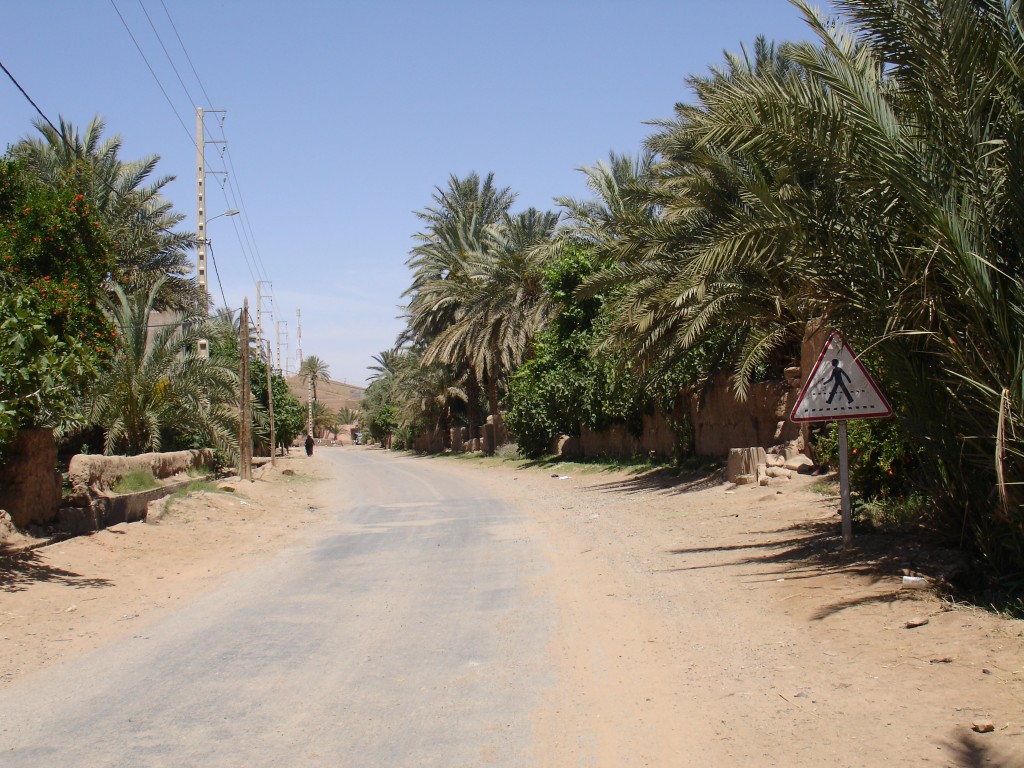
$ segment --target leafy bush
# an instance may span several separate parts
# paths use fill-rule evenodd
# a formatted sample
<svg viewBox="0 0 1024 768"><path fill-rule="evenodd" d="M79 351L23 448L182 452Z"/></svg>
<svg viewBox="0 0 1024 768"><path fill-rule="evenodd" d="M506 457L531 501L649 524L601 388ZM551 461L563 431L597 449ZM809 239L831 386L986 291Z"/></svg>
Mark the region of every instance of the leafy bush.
<svg viewBox="0 0 1024 768"><path fill-rule="evenodd" d="M134 493L149 490L161 486L150 470L140 469L131 472L125 475L114 484L113 489L114 493L125 494Z"/></svg>
<svg viewBox="0 0 1024 768"><path fill-rule="evenodd" d="M915 489L912 474L917 463L911 449L896 420L854 420L847 422L850 476L851 488L859 493L864 499L900 499L908 497ZM838 470L839 462L838 433L835 423L830 423L826 431L818 436L815 447L819 463Z"/></svg>

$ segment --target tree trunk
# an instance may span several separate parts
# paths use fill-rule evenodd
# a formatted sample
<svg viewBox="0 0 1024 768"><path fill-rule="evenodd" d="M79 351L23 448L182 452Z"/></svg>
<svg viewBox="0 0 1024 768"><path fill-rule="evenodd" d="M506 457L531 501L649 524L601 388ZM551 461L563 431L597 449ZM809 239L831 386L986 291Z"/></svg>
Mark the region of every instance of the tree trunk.
<svg viewBox="0 0 1024 768"><path fill-rule="evenodd" d="M498 374L496 370L496 366L488 366L487 373L487 378L488 402L492 418L493 432L493 437L492 454L497 447L505 442L504 428L499 406L498 393Z"/></svg>
<svg viewBox="0 0 1024 768"><path fill-rule="evenodd" d="M467 399L467 419L468 437L470 440L479 437L480 419L480 388L476 368L471 364L468 368L466 389Z"/></svg>

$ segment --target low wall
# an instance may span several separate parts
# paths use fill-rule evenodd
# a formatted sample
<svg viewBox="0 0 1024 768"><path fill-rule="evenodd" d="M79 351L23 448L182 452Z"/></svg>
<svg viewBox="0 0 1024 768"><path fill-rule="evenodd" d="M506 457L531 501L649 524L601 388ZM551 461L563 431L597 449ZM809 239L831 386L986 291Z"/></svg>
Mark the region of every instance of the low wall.
<svg viewBox="0 0 1024 768"><path fill-rule="evenodd" d="M62 507L57 514L54 527L60 534L75 535L99 530L119 523L145 521L149 504L173 493L180 488L187 486L192 481L189 479L145 491L120 495L102 495L91 499L87 506Z"/></svg>
<svg viewBox="0 0 1024 768"><path fill-rule="evenodd" d="M148 469L157 479L166 479L192 470L212 466L213 454L211 449L192 450L163 453L148 453L130 457L81 454L74 456L70 463L68 476L72 491L68 501L71 506L80 507L88 506L91 500L110 491L121 478L135 471Z"/></svg>

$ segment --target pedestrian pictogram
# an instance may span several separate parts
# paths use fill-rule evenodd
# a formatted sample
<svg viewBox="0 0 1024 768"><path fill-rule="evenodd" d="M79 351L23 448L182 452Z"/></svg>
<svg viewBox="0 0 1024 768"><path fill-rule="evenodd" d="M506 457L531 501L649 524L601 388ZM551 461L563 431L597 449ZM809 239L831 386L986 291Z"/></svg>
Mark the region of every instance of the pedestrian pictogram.
<svg viewBox="0 0 1024 768"><path fill-rule="evenodd" d="M838 331L834 331L826 343L816 364L802 390L792 411L791 419L796 422L823 421L887 417L892 415L891 407L860 361Z"/></svg>

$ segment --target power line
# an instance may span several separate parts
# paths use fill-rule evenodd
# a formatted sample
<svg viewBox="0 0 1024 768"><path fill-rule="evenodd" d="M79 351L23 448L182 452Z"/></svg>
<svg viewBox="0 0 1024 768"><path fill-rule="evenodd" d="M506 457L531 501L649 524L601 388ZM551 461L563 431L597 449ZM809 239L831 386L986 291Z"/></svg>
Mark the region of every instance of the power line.
<svg viewBox="0 0 1024 768"><path fill-rule="evenodd" d="M170 24L178 40L179 44L206 99L208 105L212 108L213 104L191 59L174 22L163 0L160 0L162 6Z"/></svg>
<svg viewBox="0 0 1024 768"><path fill-rule="evenodd" d="M50 120L41 110L25 90L18 82L2 62L0 62L0 66L14 84L42 118L51 128L54 132L59 134L58 130Z"/></svg>
<svg viewBox="0 0 1024 768"><path fill-rule="evenodd" d="M126 21L117 6L114 0L110 0L111 4L136 47L139 53L168 103L189 139L191 144L195 147L195 141L163 86Z"/></svg>
<svg viewBox="0 0 1024 768"><path fill-rule="evenodd" d="M138 0L139 5L143 12L172 69L183 89L190 103L194 106L195 102L177 69L159 33L143 3L142 0Z"/></svg>
<svg viewBox="0 0 1024 768"><path fill-rule="evenodd" d="M225 149L220 152L223 168L226 155L227 179L221 186L229 207L240 209L242 213L241 222L233 221L236 237L251 279L255 281L262 279L270 283L269 274L259 249L238 179L222 118L217 126L225 144ZM189 138L192 146L196 146L196 142L145 54L138 40L132 32L114 0L110 0L121 21L154 79ZM147 11L142 0L137 0L144 14L187 98L195 107L195 101L160 34L151 15ZM212 101L164 0L159 1L183 53L207 102L212 105ZM223 298L224 290L221 284L220 288ZM215 273L218 268L214 260Z"/></svg>
<svg viewBox="0 0 1024 768"><path fill-rule="evenodd" d="M221 280L219 276L219 273L213 251L212 242L208 240L206 244L209 249L211 261L214 267L215 274L222 297L224 307L228 309L228 304Z"/></svg>

